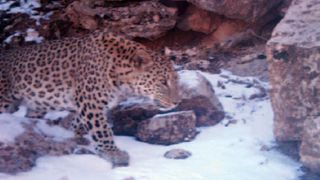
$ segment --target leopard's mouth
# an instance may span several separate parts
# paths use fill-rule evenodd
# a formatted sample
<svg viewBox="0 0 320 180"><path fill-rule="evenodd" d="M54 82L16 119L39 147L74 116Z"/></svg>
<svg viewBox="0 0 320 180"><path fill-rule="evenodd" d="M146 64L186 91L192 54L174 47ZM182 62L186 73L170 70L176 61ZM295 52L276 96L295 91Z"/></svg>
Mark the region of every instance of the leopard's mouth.
<svg viewBox="0 0 320 180"><path fill-rule="evenodd" d="M156 99L155 102L157 106L158 106L160 111L168 111L173 109L178 105L161 99Z"/></svg>

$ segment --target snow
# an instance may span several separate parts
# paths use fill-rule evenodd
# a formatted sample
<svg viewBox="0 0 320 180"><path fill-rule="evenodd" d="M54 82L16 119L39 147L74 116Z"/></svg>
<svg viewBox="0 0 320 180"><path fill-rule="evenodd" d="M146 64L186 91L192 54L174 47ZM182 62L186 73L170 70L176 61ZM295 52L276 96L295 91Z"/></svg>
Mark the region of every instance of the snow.
<svg viewBox="0 0 320 180"><path fill-rule="evenodd" d="M159 118L165 116L173 116L177 114L181 114L182 112L186 112L184 111L180 111L176 112L171 112L162 114L158 114L153 117L154 118Z"/></svg>
<svg viewBox="0 0 320 180"><path fill-rule="evenodd" d="M41 5L39 1L37 0L21 0L19 1L20 5L20 6L10 8L9 13L13 13L11 14L18 13L24 13L29 15L33 15L37 13L34 9L37 8L41 7Z"/></svg>
<svg viewBox="0 0 320 180"><path fill-rule="evenodd" d="M28 28L26 32L27 34L26 38L25 36L25 41L27 42L34 41L38 43L41 43L44 39L43 37L39 36L39 33L35 30L31 28Z"/></svg>
<svg viewBox="0 0 320 180"><path fill-rule="evenodd" d="M14 2L15 1L7 1L9 2L2 0L0 0L0 11L7 11Z"/></svg>
<svg viewBox="0 0 320 180"><path fill-rule="evenodd" d="M144 103L148 103L152 104L152 101L146 98L140 97L130 97L126 99L125 100L120 102L119 105L120 105L125 108L125 107L129 107L134 105L137 104Z"/></svg>
<svg viewBox="0 0 320 180"><path fill-rule="evenodd" d="M48 136L53 137L54 140L58 141L62 141L66 139L74 137L74 133L63 128L58 126L49 126L46 122L45 120L41 121L38 121L36 125L39 131L42 133L46 134Z"/></svg>
<svg viewBox="0 0 320 180"><path fill-rule="evenodd" d="M25 120L22 118L16 117L10 114L4 113L2 114L0 114L0 142L2 142L6 144L14 142L14 139L25 131L21 123L22 122Z"/></svg>
<svg viewBox="0 0 320 180"><path fill-rule="evenodd" d="M153 145L137 141L133 138L120 136L115 137L117 145L122 149L127 150L130 155L130 166L112 169L110 163L94 155L69 155L57 157L47 156L38 159L35 167L30 171L14 175L0 174L0 179L17 180L40 180L44 179L53 180L84 180L88 179L103 180L107 179L114 180L121 180L131 177L138 180L209 180L213 179L226 180L296 180L303 173L299 170L302 165L271 148L275 145L275 141L272 129L273 125L273 114L269 97L252 99L248 98L253 94L259 91L256 86L248 87L247 83L253 83L258 84L268 89L268 84L260 81L254 78L246 77L238 77L233 75L229 72L225 71L218 75L214 75L206 73L194 71L185 71L180 73L180 78L186 83L193 85L196 83L195 79L201 74L211 82L227 114L226 118L218 125L212 127L198 128L202 132L192 141L169 146ZM166 151L176 148L181 148L189 151L193 154L190 158L183 160L179 160L167 159L163 157ZM1 119L11 116L7 114L4 116L0 116ZM55 134L61 132L50 131L50 133ZM224 88L218 85L222 83Z"/></svg>
<svg viewBox="0 0 320 180"><path fill-rule="evenodd" d="M179 79L180 83L186 85L190 88L194 87L198 87L196 86L198 85L200 80L199 81L199 76L198 72L191 71L185 70L181 70L183 71L179 71L178 74Z"/></svg>
<svg viewBox="0 0 320 180"><path fill-rule="evenodd" d="M43 19L48 20L49 18L53 13L54 12L49 12L45 14L41 12L39 12L35 9L42 7L41 6L40 0L20 0L19 2L19 6L11 6L18 1L10 0L0 0L0 11L7 11L8 14L13 14L20 13L29 15L32 19L36 20L36 24L39 25L40 25L40 20Z"/></svg>
<svg viewBox="0 0 320 180"><path fill-rule="evenodd" d="M18 13L27 14L30 18L35 20L37 26L41 25L40 22L42 19L47 20L49 20L50 16L54 13L52 12L46 12L48 13L39 12L35 9L42 7L41 6L40 0L22 0L18 1L14 0L0 0L0 11L6 11L7 14L14 14ZM37 43L41 43L44 39L43 37L39 36L39 33L35 30L31 28L27 28L26 32L16 32L8 37L4 40L5 43L9 43L11 42L13 37L22 35L25 37L25 41L27 42L34 41ZM18 6L15 5L17 4Z"/></svg>
<svg viewBox="0 0 320 180"><path fill-rule="evenodd" d="M19 32L15 32L15 33L7 37L4 41L6 43L10 43L11 42L13 37L19 36L22 34Z"/></svg>
<svg viewBox="0 0 320 180"><path fill-rule="evenodd" d="M53 112L48 112L44 117L44 119L52 120L56 120L60 118L64 118L68 116L69 114L69 112L67 111L51 111Z"/></svg>

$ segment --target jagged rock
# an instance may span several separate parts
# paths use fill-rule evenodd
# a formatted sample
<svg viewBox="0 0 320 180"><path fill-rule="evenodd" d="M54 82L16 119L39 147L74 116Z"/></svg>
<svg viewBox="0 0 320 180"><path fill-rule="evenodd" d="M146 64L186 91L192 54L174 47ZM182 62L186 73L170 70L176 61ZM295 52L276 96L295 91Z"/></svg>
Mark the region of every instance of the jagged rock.
<svg viewBox="0 0 320 180"><path fill-rule="evenodd" d="M221 121L224 117L224 113L223 108L221 104L216 96L214 91L211 85L200 73L196 73L196 76L195 76L180 82L181 86L180 90L181 92L182 102L171 112L182 111L194 111L196 118L196 126L209 126L214 125ZM121 103L116 107L110 111L109 115L110 123L113 124L113 130L115 134L120 135L126 135L135 136L139 130L137 130L140 124L145 120L152 117L160 112L157 106L150 101L146 101L137 99L130 99ZM179 71L180 76L184 76L184 72L188 71ZM190 85L189 81L196 82L196 83Z"/></svg>
<svg viewBox="0 0 320 180"><path fill-rule="evenodd" d="M189 2L193 4L202 9L217 13L218 14L223 15L229 18L235 19L239 19L243 20L247 22L255 22L260 18L266 14L267 12L281 3L281 1L277 0L249 0L245 1L233 0L186 0Z"/></svg>
<svg viewBox="0 0 320 180"><path fill-rule="evenodd" d="M5 173L16 173L29 170L35 166L37 158L46 155L59 155L72 154L75 149L76 149L77 143L71 139L57 140L53 137L41 132L41 130L37 128L37 121L27 123L23 123L24 129L25 127L25 132L20 135L16 138L14 143L9 144L0 146L0 172Z"/></svg>
<svg viewBox="0 0 320 180"><path fill-rule="evenodd" d="M92 7L85 2L74 1L67 7L62 19L72 22L74 27L79 28L83 28L89 30L94 30L98 28L106 28L113 32L127 35L129 37L133 38L138 37L142 38L153 39L157 38L161 36L167 31L171 29L175 26L176 22L177 14L177 8L167 7L160 3L156 1L149 1L135 2L131 3L127 6L123 7L108 7L102 6Z"/></svg>
<svg viewBox="0 0 320 180"><path fill-rule="evenodd" d="M161 114L147 120L142 121L138 125L137 132L136 136L138 140L149 143L154 144L158 144L169 145L192 140L196 135L196 125L195 127L196 122L194 113L191 111L180 111L182 112L177 112L165 114Z"/></svg>
<svg viewBox="0 0 320 180"><path fill-rule="evenodd" d="M213 13L200 9L193 5L192 5L188 7L181 20L178 22L177 27L185 31L191 30L208 34L214 31L220 25L222 21L222 17Z"/></svg>
<svg viewBox="0 0 320 180"><path fill-rule="evenodd" d="M209 81L203 77L200 73L196 73L196 75L192 76L185 74L188 71L179 71L179 76L185 80L180 82L181 90L181 95L182 101L176 109L177 111L194 110L196 117L196 127L203 126L209 126L214 125L218 123L223 119L225 114L222 106L215 94L215 93Z"/></svg>
<svg viewBox="0 0 320 180"><path fill-rule="evenodd" d="M138 123L149 118L159 113L159 110L154 104L150 103L131 103L129 104L123 103L111 110L109 114L109 118L111 119L113 126L112 128L114 133L118 135L127 135L134 136L137 132Z"/></svg>
<svg viewBox="0 0 320 180"><path fill-rule="evenodd" d="M266 45L262 44L260 45L255 47L249 51L248 50L243 54L238 53L234 58L230 58L230 61L226 62L225 65L224 69L226 69L232 72L233 74L241 76L252 76L259 77L259 79L264 81L268 81L268 74L269 76L268 69L268 64L266 55L265 50L265 46Z"/></svg>
<svg viewBox="0 0 320 180"><path fill-rule="evenodd" d="M275 116L275 133L276 139L281 141L298 140L302 140L301 150L300 154L302 162L312 170L320 172L320 154L318 153L320 149L320 128L319 124L320 100L319 91L320 93L320 67L319 63L320 55L320 5L317 0L308 0L302 1L298 0L294 0L291 5L285 17L277 26L274 31L270 40L267 45L267 51L269 63L270 78L271 84L273 88L271 92L272 104Z"/></svg>
<svg viewBox="0 0 320 180"><path fill-rule="evenodd" d="M182 149L174 149L167 151L164 155L165 158L172 159L185 159L191 156L192 155L189 151Z"/></svg>
<svg viewBox="0 0 320 180"><path fill-rule="evenodd" d="M222 43L229 40L234 37L238 35L236 34L242 33L247 30L249 24L244 21L236 19L225 19L217 28L217 29L205 38L202 40L201 44L207 48L211 48L215 46L215 44Z"/></svg>

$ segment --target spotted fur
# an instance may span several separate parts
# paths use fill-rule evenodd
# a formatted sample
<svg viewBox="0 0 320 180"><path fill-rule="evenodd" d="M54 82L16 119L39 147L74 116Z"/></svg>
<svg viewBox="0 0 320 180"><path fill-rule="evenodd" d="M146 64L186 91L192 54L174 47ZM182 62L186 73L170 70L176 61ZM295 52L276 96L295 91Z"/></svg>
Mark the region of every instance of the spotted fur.
<svg viewBox="0 0 320 180"><path fill-rule="evenodd" d="M46 112L54 110L68 110L74 112L73 128L79 136L83 131L88 132L93 140L97 154L112 161L114 166L128 165L129 157L127 153L118 149L113 140L113 134L107 122L106 111L115 106L122 95L132 95L145 96L154 100L160 107L167 108L173 107L178 100L177 87L177 76L169 59L147 49L141 44L104 32L99 31L82 38L69 38L61 40L49 41L42 44L8 51L0 55L0 112L13 112L19 104L27 105L29 116L41 116Z"/></svg>

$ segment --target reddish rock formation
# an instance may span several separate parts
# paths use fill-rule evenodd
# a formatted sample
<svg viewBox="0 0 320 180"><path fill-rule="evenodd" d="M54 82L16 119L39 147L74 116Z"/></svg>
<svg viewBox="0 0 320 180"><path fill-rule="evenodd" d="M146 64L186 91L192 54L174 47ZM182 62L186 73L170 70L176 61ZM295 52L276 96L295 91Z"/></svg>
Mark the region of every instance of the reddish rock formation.
<svg viewBox="0 0 320 180"><path fill-rule="evenodd" d="M223 15L229 18L236 19L240 19L250 23L255 22L260 18L266 14L269 10L275 7L281 3L281 1L277 0L248 0L244 1L234 0L186 0L189 2L193 4L202 9L209 11L214 12L218 14Z"/></svg>
<svg viewBox="0 0 320 180"><path fill-rule="evenodd" d="M65 13L62 19L72 22L75 28L81 28L89 30L94 30L98 28L106 28L114 32L124 34L130 37L138 37L150 39L154 39L164 35L165 32L171 29L175 26L176 22L177 13L177 9L169 7L167 7L156 1L150 1L136 2L124 7L107 7L103 6L91 7L85 2L74 1L66 8Z"/></svg>
<svg viewBox="0 0 320 180"><path fill-rule="evenodd" d="M319 76L320 72L320 16L320 4L315 0L308 0L302 1L298 0L294 0L285 17L277 26L274 31L271 39L267 45L267 50L270 67L269 66L270 78L272 89L271 94L272 100L272 104L275 115L275 133L277 140L283 141L298 140L303 140L300 149L301 161L308 167L315 171L320 172L320 125L319 119L320 105L320 80Z"/></svg>
<svg viewBox="0 0 320 180"><path fill-rule="evenodd" d="M208 34L216 30L221 23L223 18L220 16L210 12L209 11L205 11L196 7L192 5L187 8L187 9L183 16L177 25L179 29L186 31L190 30L198 32L200 32Z"/></svg>

